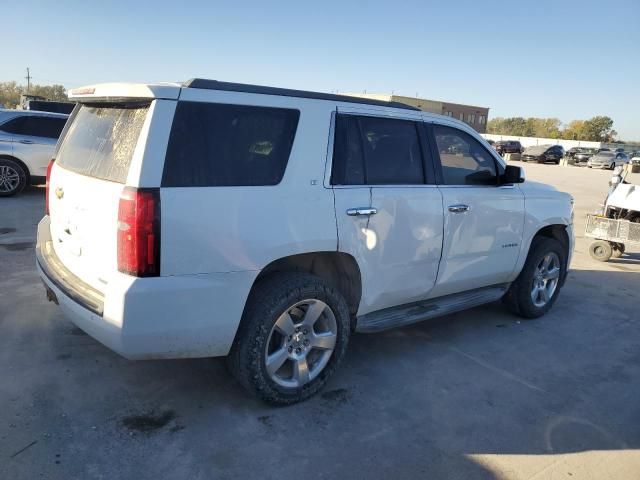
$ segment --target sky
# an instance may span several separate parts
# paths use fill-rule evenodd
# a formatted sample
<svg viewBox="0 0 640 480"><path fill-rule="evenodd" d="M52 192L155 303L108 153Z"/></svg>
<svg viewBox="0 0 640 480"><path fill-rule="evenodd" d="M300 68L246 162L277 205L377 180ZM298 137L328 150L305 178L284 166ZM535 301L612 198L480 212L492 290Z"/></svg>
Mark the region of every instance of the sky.
<svg viewBox="0 0 640 480"><path fill-rule="evenodd" d="M250 2L110 0L105 2L32 0L28 2L2 2L4 47L0 69L0 81L26 82L26 67L30 67L34 83L46 84L59 83L68 88L109 81L181 81L195 77L328 92L390 93L490 107L489 118L513 116L556 117L566 123L603 114L611 117L621 140L640 140L640 0L566 0L526 2L508 1L379 1L355 2L324 0L312 2Z"/></svg>

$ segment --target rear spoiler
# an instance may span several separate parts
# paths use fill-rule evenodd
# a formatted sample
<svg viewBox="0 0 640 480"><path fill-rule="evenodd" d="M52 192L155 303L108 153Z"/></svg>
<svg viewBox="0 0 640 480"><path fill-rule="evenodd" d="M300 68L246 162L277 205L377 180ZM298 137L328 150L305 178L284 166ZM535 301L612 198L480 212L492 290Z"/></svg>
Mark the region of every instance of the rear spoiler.
<svg viewBox="0 0 640 480"><path fill-rule="evenodd" d="M159 99L177 100L180 95L181 84L171 83L145 84L129 83L105 83L77 88L70 90L68 96L71 101L84 103L101 102L111 102L115 103Z"/></svg>

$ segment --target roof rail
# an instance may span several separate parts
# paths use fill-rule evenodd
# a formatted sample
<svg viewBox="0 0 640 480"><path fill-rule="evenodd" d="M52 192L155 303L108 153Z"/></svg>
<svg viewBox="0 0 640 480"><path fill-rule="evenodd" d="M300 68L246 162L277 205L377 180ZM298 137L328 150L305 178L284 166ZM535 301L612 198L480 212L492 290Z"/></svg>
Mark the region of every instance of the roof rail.
<svg viewBox="0 0 640 480"><path fill-rule="evenodd" d="M228 82L198 78L194 78L182 83L183 87L191 88L238 92L272 95L303 98L325 100L337 102L343 102L391 107L417 111L421 110L417 108L400 102L390 102L379 100L350 96L324 93L281 88Z"/></svg>

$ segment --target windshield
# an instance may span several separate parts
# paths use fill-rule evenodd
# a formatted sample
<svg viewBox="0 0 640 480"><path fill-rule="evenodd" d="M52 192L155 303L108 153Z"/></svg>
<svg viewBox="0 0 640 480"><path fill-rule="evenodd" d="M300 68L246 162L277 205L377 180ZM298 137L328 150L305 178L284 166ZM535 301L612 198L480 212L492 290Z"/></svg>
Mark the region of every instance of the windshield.
<svg viewBox="0 0 640 480"><path fill-rule="evenodd" d="M120 183L125 183L135 147L150 105L146 104L131 107L122 105L111 106L91 105L81 105L76 113L59 149L56 158L57 163L67 169L83 175Z"/></svg>
<svg viewBox="0 0 640 480"><path fill-rule="evenodd" d="M609 158L614 156L614 152L601 152L595 156L599 157L608 158Z"/></svg>

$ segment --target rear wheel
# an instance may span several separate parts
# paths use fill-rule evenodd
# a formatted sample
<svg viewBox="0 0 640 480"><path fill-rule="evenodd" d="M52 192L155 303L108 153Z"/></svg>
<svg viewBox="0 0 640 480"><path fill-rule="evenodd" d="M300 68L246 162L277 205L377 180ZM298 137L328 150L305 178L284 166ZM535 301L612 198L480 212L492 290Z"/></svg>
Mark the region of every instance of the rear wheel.
<svg viewBox="0 0 640 480"><path fill-rule="evenodd" d="M24 188L26 184L27 174L20 164L8 158L0 158L0 196L11 196L21 192Z"/></svg>
<svg viewBox="0 0 640 480"><path fill-rule="evenodd" d="M608 261L612 257L613 251L611 244L609 242L602 240L595 240L589 247L589 253L592 258L599 261L604 262Z"/></svg>
<svg viewBox="0 0 640 480"><path fill-rule="evenodd" d="M543 237L536 237L533 241L526 261L522 271L503 299L511 311L525 318L537 318L545 314L555 302L561 287L561 280L564 276L566 268L566 253L561 243L554 239Z"/></svg>
<svg viewBox="0 0 640 480"><path fill-rule="evenodd" d="M333 287L317 276L297 272L274 274L257 285L249 298L236 338L228 359L231 372L246 389L268 403L284 405L299 402L313 395L322 388L345 355L350 332L350 319L347 305L342 295Z"/></svg>
<svg viewBox="0 0 640 480"><path fill-rule="evenodd" d="M616 165L615 162L612 162L610 169L613 170L614 170Z"/></svg>

